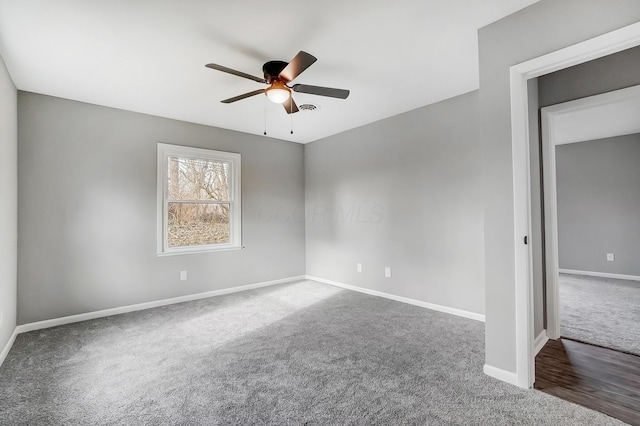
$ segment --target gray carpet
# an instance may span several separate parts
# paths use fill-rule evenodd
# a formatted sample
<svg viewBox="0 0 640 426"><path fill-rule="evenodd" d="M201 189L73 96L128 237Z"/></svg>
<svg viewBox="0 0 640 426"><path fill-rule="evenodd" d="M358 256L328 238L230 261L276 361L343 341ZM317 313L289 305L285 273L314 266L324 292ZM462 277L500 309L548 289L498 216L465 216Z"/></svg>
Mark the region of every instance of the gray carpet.
<svg viewBox="0 0 640 426"><path fill-rule="evenodd" d="M482 323L308 281L304 281L62 326L19 335L0 372L0 423L4 425L324 425L388 425L411 424L450 425L546 425L621 424L610 417L533 390L525 391L483 375L484 327Z"/></svg>
<svg viewBox="0 0 640 426"><path fill-rule="evenodd" d="M560 314L561 336L615 349L634 354L640 355L640 282L633 281L566 274L560 274Z"/></svg>

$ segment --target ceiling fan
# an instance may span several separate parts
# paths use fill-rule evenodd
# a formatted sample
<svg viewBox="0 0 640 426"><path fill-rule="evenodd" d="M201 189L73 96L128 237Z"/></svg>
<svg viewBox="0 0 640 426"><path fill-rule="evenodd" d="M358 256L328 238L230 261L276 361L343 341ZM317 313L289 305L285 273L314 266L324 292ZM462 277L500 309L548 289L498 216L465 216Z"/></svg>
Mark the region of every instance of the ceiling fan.
<svg viewBox="0 0 640 426"><path fill-rule="evenodd" d="M349 96L349 90L339 89L301 84L288 85L292 81L316 61L316 57L304 51L300 51L289 63L282 61L268 61L262 66L264 78L258 77L212 63L206 65L206 67L269 85L266 89L257 90L220 101L224 103L231 103L263 93L274 103L282 104L288 114L298 112L298 108L292 97L292 90L296 92L336 98L345 99Z"/></svg>

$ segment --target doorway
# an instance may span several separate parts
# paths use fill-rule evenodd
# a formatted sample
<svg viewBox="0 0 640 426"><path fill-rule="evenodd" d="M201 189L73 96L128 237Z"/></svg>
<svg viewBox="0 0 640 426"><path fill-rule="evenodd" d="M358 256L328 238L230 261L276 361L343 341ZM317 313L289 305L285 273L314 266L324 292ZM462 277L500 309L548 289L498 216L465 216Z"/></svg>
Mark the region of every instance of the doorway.
<svg viewBox="0 0 640 426"><path fill-rule="evenodd" d="M528 81L547 74L640 45L640 23L636 23L580 43L510 67L512 149L514 232L515 267L516 347L516 374L513 382L523 388L532 388L535 376L534 323L533 284L532 275L532 251L524 237L531 235L531 197L529 153L529 112Z"/></svg>
<svg viewBox="0 0 640 426"><path fill-rule="evenodd" d="M608 69L630 78L640 79L635 71L640 65L640 48L636 47L537 79L541 122L540 131L543 184L546 311L546 333L550 339L535 359L535 388L542 391L605 413L632 424L640 424L640 325L640 215L640 168L640 85L612 91L610 86L623 85L618 78L610 78L608 86L601 81L611 76L596 73ZM557 86L572 86L573 100L551 104L559 98ZM589 83L595 79L600 90L609 88L609 92L583 97L575 96L593 89Z"/></svg>
<svg viewBox="0 0 640 426"><path fill-rule="evenodd" d="M637 166L640 160L640 85L541 108L541 131L544 177L545 254L546 274L546 328L549 339L567 338L640 356L640 245L638 238L640 234L640 172Z"/></svg>

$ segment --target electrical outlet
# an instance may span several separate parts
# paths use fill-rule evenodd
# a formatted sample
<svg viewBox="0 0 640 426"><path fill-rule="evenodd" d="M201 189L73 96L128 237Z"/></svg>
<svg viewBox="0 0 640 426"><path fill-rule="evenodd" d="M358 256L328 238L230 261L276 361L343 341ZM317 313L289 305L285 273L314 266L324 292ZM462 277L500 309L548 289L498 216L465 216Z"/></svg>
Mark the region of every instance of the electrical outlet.
<svg viewBox="0 0 640 426"><path fill-rule="evenodd" d="M180 272L180 280L182 281L186 281L187 279L187 271L185 270Z"/></svg>
<svg viewBox="0 0 640 426"><path fill-rule="evenodd" d="M389 267L385 267L384 273L385 271L385 277L390 278L392 276L391 273L391 268Z"/></svg>
<svg viewBox="0 0 640 426"><path fill-rule="evenodd" d="M614 260L615 262L615 258L614 253L607 253L606 255L607 261L613 262Z"/></svg>
<svg viewBox="0 0 640 426"><path fill-rule="evenodd" d="M357 271L358 272L362 272L362 265L361 263L357 263L356 267Z"/></svg>

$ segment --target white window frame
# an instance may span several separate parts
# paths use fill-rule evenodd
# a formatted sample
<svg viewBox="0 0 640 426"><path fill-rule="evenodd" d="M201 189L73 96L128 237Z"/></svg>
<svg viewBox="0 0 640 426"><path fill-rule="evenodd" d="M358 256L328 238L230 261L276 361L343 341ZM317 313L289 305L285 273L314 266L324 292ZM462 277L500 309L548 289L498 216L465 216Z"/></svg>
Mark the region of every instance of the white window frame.
<svg viewBox="0 0 640 426"><path fill-rule="evenodd" d="M208 252L226 250L236 250L242 248L241 233L241 154L161 143L157 143L157 256ZM168 157L175 157L214 161L224 161L230 164L230 175L229 201L230 206L229 225L229 242L221 244L198 245L175 247L168 247L168 225L167 221L168 213Z"/></svg>

